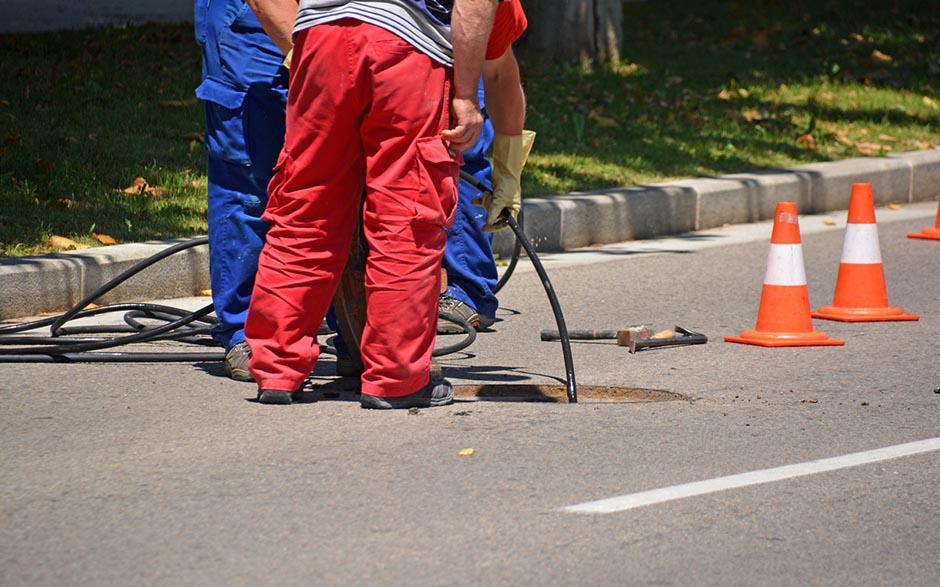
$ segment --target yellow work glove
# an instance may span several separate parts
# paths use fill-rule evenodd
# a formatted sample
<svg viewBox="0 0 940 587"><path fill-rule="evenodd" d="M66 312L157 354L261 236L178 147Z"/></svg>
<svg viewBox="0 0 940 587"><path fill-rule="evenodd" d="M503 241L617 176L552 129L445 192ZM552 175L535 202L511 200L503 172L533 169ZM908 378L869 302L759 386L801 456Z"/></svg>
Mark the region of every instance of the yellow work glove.
<svg viewBox="0 0 940 587"><path fill-rule="evenodd" d="M486 193L480 203L487 213L486 223L482 229L486 232L495 232L506 227L507 223L499 218L504 209L508 209L513 218L517 217L522 205L521 175L536 136L534 131L524 130L521 135L510 136L498 134L495 135L493 147L493 194Z"/></svg>

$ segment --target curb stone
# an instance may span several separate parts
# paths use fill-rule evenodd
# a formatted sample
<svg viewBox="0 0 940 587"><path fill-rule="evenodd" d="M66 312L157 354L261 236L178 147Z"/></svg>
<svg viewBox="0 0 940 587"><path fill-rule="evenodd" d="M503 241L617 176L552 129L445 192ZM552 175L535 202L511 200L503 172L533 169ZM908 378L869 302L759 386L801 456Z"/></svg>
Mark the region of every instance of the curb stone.
<svg viewBox="0 0 940 587"><path fill-rule="evenodd" d="M712 178L694 178L649 185L601 190L546 198L527 198L524 203L526 231L538 251L562 251L581 247L655 237L770 219L778 201L795 200L803 214L847 209L853 182L862 181L872 183L877 203L926 201L940 195L940 149L893 154L882 158L866 158L811 164L785 169L734 174ZM17 258L0 258L0 320L67 309L94 289L137 262L184 240L126 244L87 250ZM186 250L143 271L102 299L103 303L189 296L209 287L207 246ZM494 252L504 258L511 254L513 241L510 231L496 233L493 244Z"/></svg>
<svg viewBox="0 0 940 587"><path fill-rule="evenodd" d="M933 199L940 195L940 148L891 155L881 158L862 158L811 164L791 168L726 175L714 178L692 178L652 185L572 194L548 198L527 198L524 203L525 227L537 250L548 252L719 227L723 225L754 222L773 218L775 206L779 201L797 201L800 213L809 214L848 209L852 182L872 183L878 205L899 202L911 203ZM504 258L511 254L513 239L508 230L495 234L493 245L494 252Z"/></svg>
<svg viewBox="0 0 940 587"><path fill-rule="evenodd" d="M92 249L26 257L0 257L0 320L66 310L98 287L140 261L188 239L126 244ZM208 271L208 246L201 246L182 251L144 270L101 298L100 304L190 296L210 287Z"/></svg>

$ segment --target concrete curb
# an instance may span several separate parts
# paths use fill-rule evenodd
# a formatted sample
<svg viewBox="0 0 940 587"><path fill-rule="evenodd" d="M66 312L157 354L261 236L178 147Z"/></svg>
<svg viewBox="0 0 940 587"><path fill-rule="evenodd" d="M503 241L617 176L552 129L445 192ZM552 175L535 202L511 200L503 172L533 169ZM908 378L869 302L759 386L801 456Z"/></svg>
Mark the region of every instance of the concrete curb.
<svg viewBox="0 0 940 587"><path fill-rule="evenodd" d="M852 182L872 182L877 203L928 201L940 194L940 149L897 154L882 158L865 158L806 165L787 169L727 175L716 178L688 179L652 185L612 189L546 198L528 198L524 204L526 231L539 251L560 251L592 245L655 237L772 218L777 201L796 200L802 213L816 213L847 209ZM175 240L122 245L50 255L16 258L0 258L0 320L65 309L131 265L181 241ZM142 272L100 301L104 303L189 296L209 287L207 247L202 246L179 253ZM494 237L494 251L505 258L511 254L512 238L510 231L502 231Z"/></svg>
<svg viewBox="0 0 940 587"><path fill-rule="evenodd" d="M853 182L872 183L878 205L929 200L940 195L940 149L893 154L883 158L863 158L806 165L784 169L727 175L714 178L688 179L657 184L570 194L558 197L525 199L524 206L526 231L539 251L560 251L597 244L605 244L706 229L728 224L753 222L772 218L778 201L797 201L802 214L808 214L847 209ZM504 257L511 254L513 239L510 231L502 231L494 237L494 251Z"/></svg>

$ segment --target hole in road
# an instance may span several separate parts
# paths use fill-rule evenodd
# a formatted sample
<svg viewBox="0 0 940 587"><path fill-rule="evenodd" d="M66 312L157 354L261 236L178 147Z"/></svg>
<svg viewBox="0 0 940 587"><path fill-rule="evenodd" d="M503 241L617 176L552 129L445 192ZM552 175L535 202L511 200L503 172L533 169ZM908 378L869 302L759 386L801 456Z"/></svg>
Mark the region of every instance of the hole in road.
<svg viewBox="0 0 940 587"><path fill-rule="evenodd" d="M467 401L501 401L567 403L566 387L561 385L505 384L462 384L455 386L455 399ZM663 390L616 386L588 386L582 385L578 387L578 402L589 403L639 403L686 400L688 398L680 394Z"/></svg>

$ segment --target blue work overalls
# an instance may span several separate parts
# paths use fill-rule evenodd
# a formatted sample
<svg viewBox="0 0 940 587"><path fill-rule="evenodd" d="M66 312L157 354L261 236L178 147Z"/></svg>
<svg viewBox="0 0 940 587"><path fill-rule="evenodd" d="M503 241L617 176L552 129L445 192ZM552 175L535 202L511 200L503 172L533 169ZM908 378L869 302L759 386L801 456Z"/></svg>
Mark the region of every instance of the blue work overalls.
<svg viewBox="0 0 940 587"><path fill-rule="evenodd" d="M288 79L287 71L282 65L283 55L264 32L253 12L244 0L195 0L195 33L203 53L203 80L195 95L204 101L206 118L206 145L208 152L208 215L211 283L218 324L212 335L227 349L244 340L244 323L267 225L260 218L267 201L267 186L283 142Z"/></svg>
<svg viewBox="0 0 940 587"><path fill-rule="evenodd" d="M206 114L206 145L208 152L208 213L211 283L218 324L212 334L227 350L244 340L244 326L258 261L267 227L260 217L267 202L267 186L284 139L288 73L282 65L283 55L265 33L245 0L195 0L195 32L203 54L203 81L195 93L204 102ZM448 230L443 264L450 283L446 294L465 302L487 317L494 317L498 303L492 291L498 277L492 256L491 235L482 232L486 211L470 202L479 192L465 182L460 182L459 202L453 227ZM490 186L492 169L485 155L493 141L493 128L487 116L481 137L473 148L464 152L465 170ZM341 340L336 343L343 352Z"/></svg>

